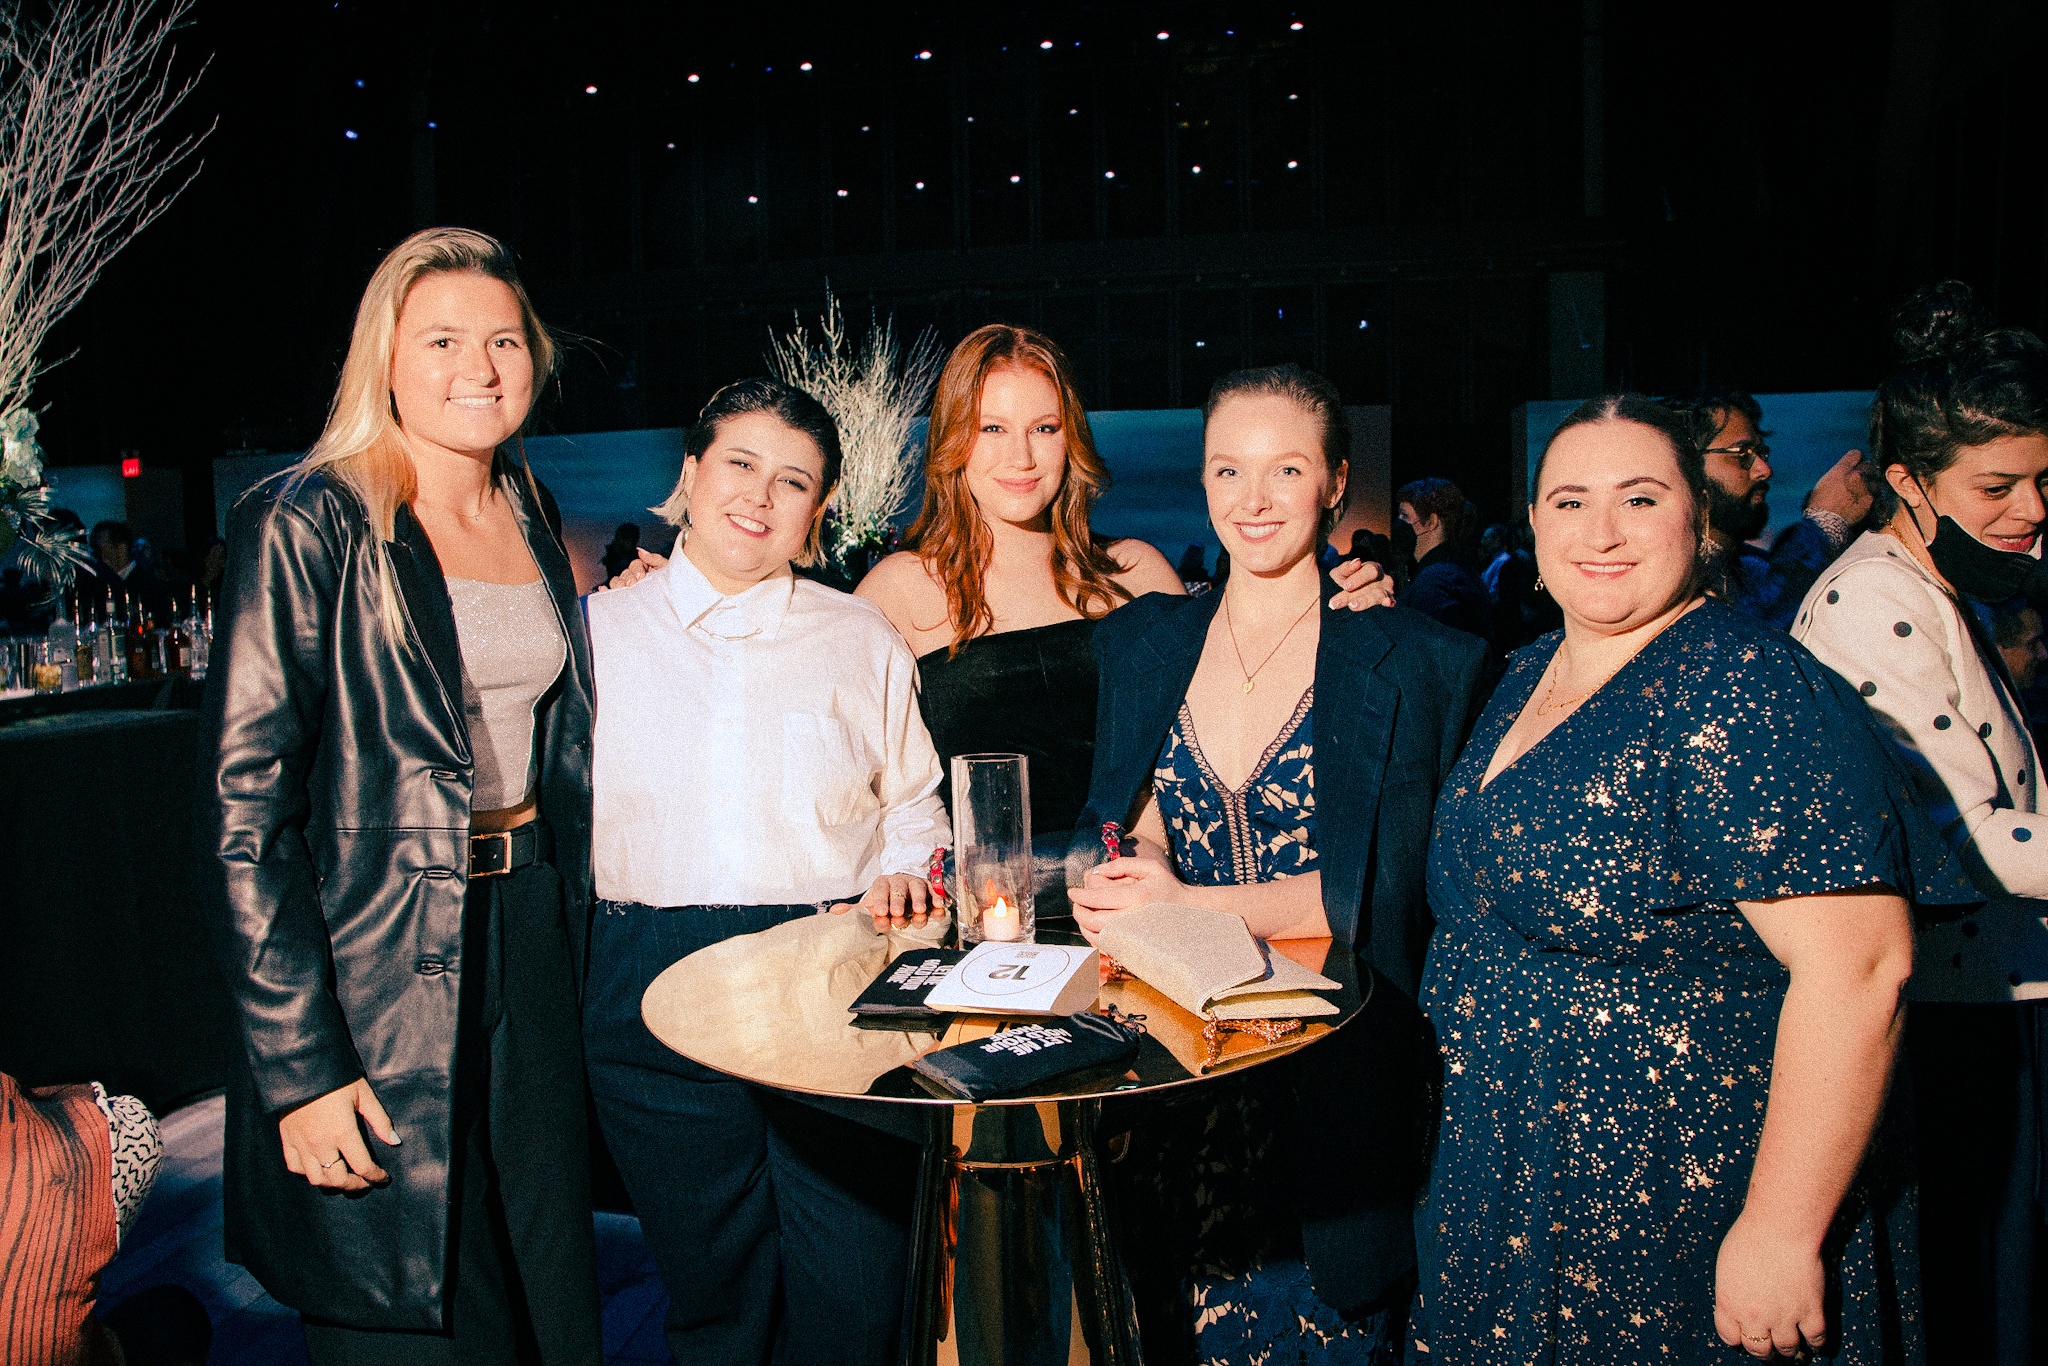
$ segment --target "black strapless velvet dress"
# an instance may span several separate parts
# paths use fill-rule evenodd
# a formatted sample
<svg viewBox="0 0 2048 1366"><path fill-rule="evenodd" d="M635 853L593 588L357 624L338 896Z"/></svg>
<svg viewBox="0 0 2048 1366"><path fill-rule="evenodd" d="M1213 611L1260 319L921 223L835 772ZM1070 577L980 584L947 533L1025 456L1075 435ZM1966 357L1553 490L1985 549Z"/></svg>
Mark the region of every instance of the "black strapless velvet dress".
<svg viewBox="0 0 2048 1366"><path fill-rule="evenodd" d="M941 791L950 811L950 760L956 755L989 752L1023 753L1028 759L1033 834L1038 837L1070 830L1087 802L1095 743L1098 678L1091 646L1095 620L1077 619L1044 626L981 636L966 643L954 656L943 647L919 657L921 713L948 776Z"/></svg>

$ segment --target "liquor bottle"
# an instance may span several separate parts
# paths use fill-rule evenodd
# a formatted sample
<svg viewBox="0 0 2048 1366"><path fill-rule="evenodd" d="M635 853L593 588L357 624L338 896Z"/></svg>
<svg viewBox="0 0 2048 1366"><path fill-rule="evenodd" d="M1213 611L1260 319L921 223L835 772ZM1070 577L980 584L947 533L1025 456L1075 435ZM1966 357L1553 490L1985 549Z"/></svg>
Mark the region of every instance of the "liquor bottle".
<svg viewBox="0 0 2048 1366"><path fill-rule="evenodd" d="M129 626L126 635L128 672L130 680L141 681L156 676L152 666L152 624L143 605L131 602Z"/></svg>
<svg viewBox="0 0 2048 1366"><path fill-rule="evenodd" d="M90 687L101 681L97 672L96 636L97 628L93 620L91 603L81 595L77 599L78 608L76 618L78 634L75 649L75 666L79 687Z"/></svg>
<svg viewBox="0 0 2048 1366"><path fill-rule="evenodd" d="M109 595L109 621L108 642L109 664L107 676L112 683L127 683L130 679L128 644L130 636L130 617L127 596L114 588Z"/></svg>
<svg viewBox="0 0 2048 1366"><path fill-rule="evenodd" d="M195 588L192 620L190 626L191 648L191 677L196 681L205 679L209 661L212 629L212 605L202 588Z"/></svg>
<svg viewBox="0 0 2048 1366"><path fill-rule="evenodd" d="M56 606L56 615L46 634L50 649L51 661L59 667L61 675L61 690L74 691L78 685L76 662L77 632L75 624L68 616L66 598L60 594Z"/></svg>
<svg viewBox="0 0 2048 1366"><path fill-rule="evenodd" d="M96 682L103 684L119 683L125 675L125 659L118 644L115 628L111 618L111 603L103 597L97 604L97 624L93 639L94 673ZM122 667L117 671L117 656Z"/></svg>
<svg viewBox="0 0 2048 1366"><path fill-rule="evenodd" d="M176 615L173 607L174 618L165 635L165 667L168 674L176 676L189 676L191 665L190 605L188 601L188 610L183 616Z"/></svg>

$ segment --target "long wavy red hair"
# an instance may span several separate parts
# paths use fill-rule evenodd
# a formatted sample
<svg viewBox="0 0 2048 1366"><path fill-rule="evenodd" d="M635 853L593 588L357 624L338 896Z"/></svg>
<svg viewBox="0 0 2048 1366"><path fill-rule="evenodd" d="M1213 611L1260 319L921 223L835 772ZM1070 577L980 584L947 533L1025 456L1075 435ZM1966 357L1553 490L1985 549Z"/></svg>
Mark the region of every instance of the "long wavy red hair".
<svg viewBox="0 0 2048 1366"><path fill-rule="evenodd" d="M1132 596L1113 579L1122 568L1089 526L1093 501L1110 486L1109 471L1094 447L1088 421L1066 357L1051 339L1030 328L992 324L973 331L951 353L937 383L928 430L926 482L921 512L906 534L907 547L920 557L945 587L955 634L949 653L994 628L984 583L994 541L966 481L966 468L978 436L981 392L990 372L1004 366L1027 368L1044 375L1058 391L1066 446L1065 471L1058 492L1046 511L1052 541L1051 566L1059 596L1085 617L1100 617Z"/></svg>

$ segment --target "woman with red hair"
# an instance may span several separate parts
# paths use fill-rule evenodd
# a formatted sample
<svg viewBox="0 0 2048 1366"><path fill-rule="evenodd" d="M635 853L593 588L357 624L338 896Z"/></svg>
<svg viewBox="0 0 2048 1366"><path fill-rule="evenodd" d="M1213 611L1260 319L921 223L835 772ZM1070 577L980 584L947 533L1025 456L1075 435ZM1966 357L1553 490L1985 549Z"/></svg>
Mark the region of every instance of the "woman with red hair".
<svg viewBox="0 0 2048 1366"><path fill-rule="evenodd" d="M1090 507L1110 483L1064 355L1052 340L1029 328L989 324L957 345L940 375L930 418L924 502L901 551L880 561L856 591L880 607L918 656L923 716L941 757L992 750L1025 753L1030 761L1033 830L1046 833L1070 829L1087 796L1093 752L1096 673L1090 645L1096 620L1146 592L1183 593L1179 577L1158 550L1140 540L1103 538L1090 529Z"/></svg>

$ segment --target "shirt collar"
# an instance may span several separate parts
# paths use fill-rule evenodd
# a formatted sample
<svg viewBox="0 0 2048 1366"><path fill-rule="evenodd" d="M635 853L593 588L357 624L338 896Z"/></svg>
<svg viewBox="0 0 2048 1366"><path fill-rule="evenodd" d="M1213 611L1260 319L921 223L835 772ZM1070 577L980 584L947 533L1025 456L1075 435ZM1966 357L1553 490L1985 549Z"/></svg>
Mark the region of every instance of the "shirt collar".
<svg viewBox="0 0 2048 1366"><path fill-rule="evenodd" d="M678 619L687 628L695 628L717 638L733 640L759 636L770 640L775 639L793 597L795 577L787 564L758 584L734 595L721 595L678 545L669 562L667 590Z"/></svg>

